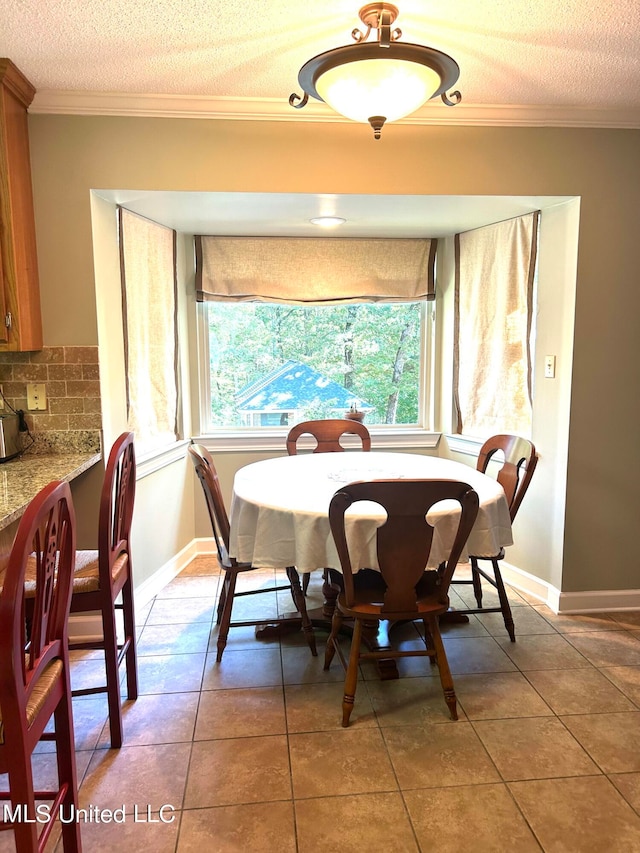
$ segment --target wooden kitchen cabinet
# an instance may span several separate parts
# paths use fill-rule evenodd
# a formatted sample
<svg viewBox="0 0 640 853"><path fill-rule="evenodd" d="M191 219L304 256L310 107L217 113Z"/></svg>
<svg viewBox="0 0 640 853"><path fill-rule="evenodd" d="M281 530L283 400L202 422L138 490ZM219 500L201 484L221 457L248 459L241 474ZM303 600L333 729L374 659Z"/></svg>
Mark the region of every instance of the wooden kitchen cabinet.
<svg viewBox="0 0 640 853"><path fill-rule="evenodd" d="M42 328L37 261L28 133L27 112L36 90L10 60L0 58L0 271L2 282L0 289L0 351L29 351L42 349Z"/></svg>

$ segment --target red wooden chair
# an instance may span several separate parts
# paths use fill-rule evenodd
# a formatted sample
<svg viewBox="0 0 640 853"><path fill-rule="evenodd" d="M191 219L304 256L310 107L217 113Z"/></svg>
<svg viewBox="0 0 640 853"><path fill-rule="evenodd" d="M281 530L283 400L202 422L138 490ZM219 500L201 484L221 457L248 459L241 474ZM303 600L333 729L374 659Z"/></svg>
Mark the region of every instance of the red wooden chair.
<svg viewBox="0 0 640 853"><path fill-rule="evenodd" d="M10 801L11 820L0 824L2 830L13 830L17 853L33 853L44 850L58 815L66 819L62 826L63 849L68 853L82 850L79 823L68 820L78 808L77 785L68 650L68 622L75 553L75 519L69 486L63 482L54 482L45 487L30 503L20 522L9 559L0 598L0 772L8 775L9 791L0 793L0 798ZM40 739L56 740L58 787L55 791L35 791L30 757ZM28 560L35 566L35 591L30 622L30 639L26 641L25 578ZM36 823L36 800L51 800L48 810L50 820ZM51 716L54 720L54 732L44 734Z"/></svg>
<svg viewBox="0 0 640 853"><path fill-rule="evenodd" d="M477 516L479 496L468 484L450 480L412 480L406 479L350 483L335 493L329 506L329 519L342 569L344 589L338 596L330 635L327 642L324 668L328 669L336 651L346 669L343 703L343 726L348 727L356 692L359 662L364 659L384 659L411 656L429 656L438 666L442 688L452 719L457 719L456 696L437 618L448 610L448 589L456 565ZM369 569L354 572L350 557L345 522L345 512L359 500L379 503L388 518L376 531L379 572ZM398 621L422 619L425 630L425 649L361 651L362 623L376 619ZM457 531L446 560L435 570L426 570L434 531L426 516L433 505L444 500L457 500L461 508ZM344 618L355 620L348 667L338 640L338 636Z"/></svg>
<svg viewBox="0 0 640 853"><path fill-rule="evenodd" d="M77 551L71 606L71 613L99 611L101 615L103 638L96 641L71 643L70 649L99 649L105 652L106 684L97 687L73 690L74 696L107 692L108 701L111 748L119 748L122 744L123 734L119 667L126 663L127 698L134 701L138 695L137 664L132 563L130 549L130 534L135 497L136 469L133 432L125 432L113 443L107 464L100 502L97 551ZM124 633L120 644L117 637L116 611L122 611Z"/></svg>
<svg viewBox="0 0 640 853"><path fill-rule="evenodd" d="M481 448L476 466L478 471L485 473L491 461L497 454L503 457L502 467L497 473L497 480L503 487L509 506L511 522L513 521L530 483L538 461L534 444L529 440L515 435L499 434L488 439ZM505 627L512 642L515 642L515 627L511 609L498 562L506 556L503 548L496 555L470 555L472 575L471 579L453 579L452 584L473 584L477 607L459 608L456 604L456 612L471 614L501 612L503 616ZM496 589L499 601L498 606L482 606L483 595L481 579L482 577ZM478 565L480 560L492 563L493 577Z"/></svg>

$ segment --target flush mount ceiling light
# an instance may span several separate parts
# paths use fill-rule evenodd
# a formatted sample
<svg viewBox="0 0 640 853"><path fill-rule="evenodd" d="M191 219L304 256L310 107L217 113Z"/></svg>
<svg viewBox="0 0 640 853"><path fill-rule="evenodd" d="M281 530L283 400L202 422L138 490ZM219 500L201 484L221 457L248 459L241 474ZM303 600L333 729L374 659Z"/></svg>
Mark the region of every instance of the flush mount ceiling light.
<svg viewBox="0 0 640 853"><path fill-rule="evenodd" d="M307 104L310 96L324 102L349 119L372 124L375 139L379 139L383 124L409 115L427 101L439 95L447 106L454 106L461 101L460 91L445 94L458 80L460 68L453 58L433 48L398 41L402 34L401 29L391 27L398 15L398 8L388 3L370 3L360 9L359 16L366 28L364 33L356 28L351 32L356 44L339 47L316 56L305 63L299 71L298 82L304 93L303 97L294 93L289 98L289 104L298 110ZM372 30L377 30L377 41L366 42Z"/></svg>
<svg viewBox="0 0 640 853"><path fill-rule="evenodd" d="M336 216L330 216L321 216L310 219L310 223L321 227L328 228L336 227L347 222L344 218Z"/></svg>

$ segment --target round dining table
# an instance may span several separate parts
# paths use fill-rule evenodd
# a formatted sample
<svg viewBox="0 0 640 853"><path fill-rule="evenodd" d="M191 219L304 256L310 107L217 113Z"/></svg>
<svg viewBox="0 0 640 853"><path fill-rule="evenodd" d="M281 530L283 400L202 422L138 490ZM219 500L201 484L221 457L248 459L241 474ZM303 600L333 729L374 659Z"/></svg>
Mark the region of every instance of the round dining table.
<svg viewBox="0 0 640 853"><path fill-rule="evenodd" d="M513 543L508 505L503 489L495 480L467 465L439 457L399 452L366 452L354 451L285 456L252 463L238 470L235 476L230 516L230 555L242 562L265 568L296 567L300 573L328 568L340 571L340 564L330 531L328 512L331 497L344 485L351 482L385 479L447 479L465 482L475 489L479 497L479 512L467 544L467 553L492 554ZM385 519L379 506L364 501L350 508L345 518L353 567L378 569L375 544L375 530ZM428 567L435 568L444 560L455 535L459 513L459 504L442 502L427 516L435 531Z"/></svg>

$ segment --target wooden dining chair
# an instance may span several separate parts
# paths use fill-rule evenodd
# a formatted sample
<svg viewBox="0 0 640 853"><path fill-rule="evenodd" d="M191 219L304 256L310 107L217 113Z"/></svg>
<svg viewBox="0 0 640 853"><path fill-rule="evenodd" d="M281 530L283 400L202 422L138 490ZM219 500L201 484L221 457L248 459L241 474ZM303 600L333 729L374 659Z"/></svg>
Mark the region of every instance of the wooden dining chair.
<svg viewBox="0 0 640 853"><path fill-rule="evenodd" d="M80 825L77 820L67 820L78 808L77 784L68 649L68 621L75 555L75 518L69 486L66 482L53 482L40 491L28 506L20 521L9 558L0 595L0 773L7 774L9 791L0 792L0 799L9 800L0 829L13 831L17 853L35 853L44 850L58 815L68 818L62 824L63 850L68 853L81 851ZM42 740L54 740L56 745L58 788L48 791L35 790L31 760L35 747ZM25 604L25 580L28 560L35 562L35 592L28 633ZM54 723L53 732L44 732L52 716ZM52 801L39 804L36 821L36 801Z"/></svg>
<svg viewBox="0 0 640 853"><path fill-rule="evenodd" d="M339 452L345 449L340 443L339 439L344 435L351 434L359 436L362 443L362 450L370 452L371 446L370 434L366 426L360 422L348 419L328 419L324 420L314 420L302 422L296 425L289 431L286 441L286 448L289 455L297 455L297 442L302 435L310 435L318 442L312 453Z"/></svg>
<svg viewBox="0 0 640 853"><path fill-rule="evenodd" d="M124 661L126 668L127 699L137 700L138 689L136 638L134 604L133 573L130 545L130 537L136 486L136 465L133 432L124 432L114 443L109 454L100 500L97 550L81 550L77 552L71 606L71 613L100 611L103 637L92 641L75 641L69 646L73 650L100 649L105 655L106 685L74 690L73 696L107 693L111 748L118 748L122 745L123 735L120 676L120 667ZM118 641L117 611L122 613L122 639Z"/></svg>
<svg viewBox="0 0 640 853"><path fill-rule="evenodd" d="M438 617L449 609L448 589L456 565L476 518L478 510L478 495L468 484L451 480L421 480L408 479L359 482L344 486L334 494L329 507L330 525L342 569L344 589L339 593L326 649L324 669L328 669L336 651L346 671L344 688L342 726L348 726L354 703L360 661L368 659L377 660L410 656L427 656L437 664L445 699L452 719L458 719L455 690L439 628ZM351 562L344 513L357 501L371 501L380 505L388 518L376 531L379 572L368 568L355 572ZM362 623L376 619L397 621L422 619L425 631L425 649L405 650L392 649L361 651ZM426 516L434 505L445 500L457 501L461 509L455 537L446 557L437 570L426 570L434 531ZM338 637L344 618L355 620L348 664L343 654Z"/></svg>
<svg viewBox="0 0 640 853"><path fill-rule="evenodd" d="M312 420L299 423L289 431L286 442L287 455L297 455L297 441L304 435L310 435L318 442L312 453L340 452L345 450L339 440L343 435L350 434L359 436L361 440L361 450L367 452L371 450L371 440L369 430L361 422L345 419ZM302 592L306 595L310 580L311 572L304 572L302 580ZM323 576L324 584L329 583L327 570L325 568Z"/></svg>
<svg viewBox="0 0 640 853"><path fill-rule="evenodd" d="M189 453L204 494L217 550L218 563L224 574L223 582L217 609L217 623L219 627L216 660L220 663L226 646L229 628L270 624L284 624L292 620L282 617L231 621L233 603L236 598L284 590L289 590L296 608L300 614L305 637L313 655L317 655L312 623L307 613L305 600L300 584L299 576L295 567L286 567L286 572L289 583L241 591L235 591L238 575L260 568L249 563L240 563L229 555L229 521L216 469L212 457L204 446L194 443L189 448Z"/></svg>
<svg viewBox="0 0 640 853"><path fill-rule="evenodd" d="M481 448L476 467L479 472L486 473L490 462L497 456L502 457L502 464L497 473L497 480L502 486L508 502L511 521L512 523L531 481L538 459L534 444L525 438L507 434L499 434L488 439ZM471 579L453 578L452 584L472 584L477 606L464 608L455 607L456 612L471 614L501 612L503 616L505 627L512 642L515 642L515 627L511 609L498 562L506 556L503 548L495 555L470 555L471 571ZM482 577L497 590L499 604L495 606L483 606ZM480 560L491 562L493 572L493 576L478 565Z"/></svg>

